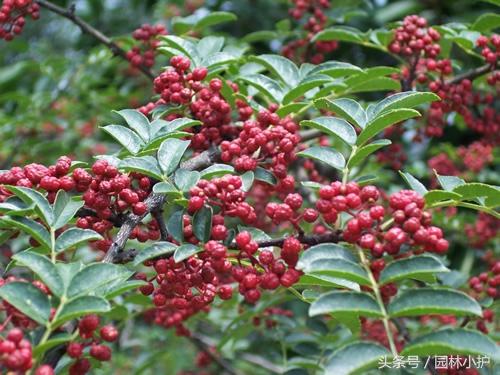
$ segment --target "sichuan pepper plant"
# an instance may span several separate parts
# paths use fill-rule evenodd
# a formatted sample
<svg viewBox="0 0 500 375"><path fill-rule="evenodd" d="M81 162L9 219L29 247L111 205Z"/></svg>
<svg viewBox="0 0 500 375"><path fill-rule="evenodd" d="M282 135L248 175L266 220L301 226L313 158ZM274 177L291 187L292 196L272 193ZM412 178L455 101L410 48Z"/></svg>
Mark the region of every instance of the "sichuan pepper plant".
<svg viewBox="0 0 500 375"><path fill-rule="evenodd" d="M113 152L103 153L88 161L61 154L48 165L29 160L0 172L0 233L4 271L1 280L0 368L4 373L45 375L155 371L156 359L176 351L176 343L186 339L199 353L183 373L259 373L340 374L384 372L379 363L415 357L421 372L442 373L427 360L450 356L461 363L445 373L483 373L471 368L471 357L483 359L481 371L493 371L500 354L497 344L499 281L498 238L500 194L496 176L481 172L493 162L498 139L498 61L500 37L492 32L499 25L496 14L485 14L471 24L429 25L426 19L413 14L385 29L362 31L338 23L334 1L295 0L289 10L293 32L256 30L241 41L210 32L210 28L236 19L236 15L220 10L173 18L168 26L145 24L133 31L129 43L115 42L78 17L75 12L46 1L3 0L0 10L1 37L8 41L22 33L25 22L40 18L40 8L68 19L112 51L129 69L150 82L150 90L133 108L117 109L99 129ZM388 55L388 66L363 67L334 57L343 44L353 43ZM448 131L462 131L473 132L475 141L457 148L454 163L445 152L430 157ZM451 52L454 45L480 60L478 65L460 72ZM282 48L254 54L250 43L282 38ZM144 349L145 341L151 345L149 357L135 365L126 361L126 352ZM419 150L420 168L410 165L404 150Z"/></svg>

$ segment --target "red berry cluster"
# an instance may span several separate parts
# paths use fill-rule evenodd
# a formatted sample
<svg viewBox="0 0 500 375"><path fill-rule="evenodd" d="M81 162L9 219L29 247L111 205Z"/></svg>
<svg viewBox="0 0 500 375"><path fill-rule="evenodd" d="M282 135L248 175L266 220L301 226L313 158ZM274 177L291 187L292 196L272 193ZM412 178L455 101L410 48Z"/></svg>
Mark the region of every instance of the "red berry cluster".
<svg viewBox="0 0 500 375"><path fill-rule="evenodd" d="M284 241L280 257L276 257L271 251L267 250L262 251L255 257L260 245L252 239L250 233L243 231L236 236L235 243L240 252L231 254L225 246L216 240L210 240L204 246L204 251L176 264L173 258L145 262L146 265L153 266L156 273L154 277L149 280L145 274L136 274L137 278L149 282L140 289L143 294L153 296L153 302L156 307L153 312L153 319L156 324L166 327L175 327L178 335L185 335L190 334L183 325L184 321L196 313L208 310L217 295L222 300L232 299L233 289L232 283L237 282L239 292L248 303L256 303L260 298L262 289L267 290L272 290L277 288L281 285L288 287L297 282L301 273L293 268L297 262L299 253L302 249L302 245L297 239L290 237ZM239 262L235 267L228 258L233 257ZM244 265L240 262L247 258L252 265Z"/></svg>
<svg viewBox="0 0 500 375"><path fill-rule="evenodd" d="M315 35L324 29L328 21L328 17L324 12L331 7L330 0L294 0L294 7L289 10L290 15L297 21L304 19L305 21L303 28L307 34L302 38L291 41L284 46L281 53L288 58L294 60L301 62L308 61L314 64L318 64L324 61L325 55L337 49L338 45L338 41L317 41L312 46L311 41Z"/></svg>
<svg viewBox="0 0 500 375"><path fill-rule="evenodd" d="M170 61L171 66L154 79L154 88L156 93L160 94L161 99L155 104L149 104L140 110L147 115L157 104L189 105L191 117L202 122L201 129L193 129L193 134L191 145L196 150L206 149L212 144L219 144L224 138L236 136L238 130L231 122L232 108L222 95L223 82L217 78L211 79L207 85L202 82L206 77L209 70L203 67L198 67L189 72L190 60L182 56L173 56ZM243 121L247 119L253 114L253 109L244 101L239 98L236 102L239 120ZM228 85L234 92L238 92L238 86L234 83L227 81Z"/></svg>
<svg viewBox="0 0 500 375"><path fill-rule="evenodd" d="M69 357L77 360L69 367L69 375L84 375L90 370L91 364L89 360L84 357L84 349L90 346L89 355L97 361L110 361L113 352L109 346L102 344L103 341L108 342L115 342L119 336L118 330L112 325L105 325L101 327L98 334L96 332L100 325L100 318L96 315L87 315L80 320L78 324L78 331L81 341L79 342L74 341L69 343L65 351Z"/></svg>
<svg viewBox="0 0 500 375"><path fill-rule="evenodd" d="M253 207L244 201L247 195L242 189L242 179L238 176L226 175L220 178L215 178L210 181L206 180L200 180L195 187L190 189L190 198L188 204L188 212L192 214L200 210L206 203L214 206L220 208L220 215L226 215L239 218L246 223L253 223L257 219ZM223 240L226 236L226 230L219 229L215 226L212 230L212 237L216 240Z"/></svg>
<svg viewBox="0 0 500 375"><path fill-rule="evenodd" d="M478 47L482 48L481 55L484 57L485 61L495 67L497 62L500 57L500 35L494 34L489 38L485 36L481 36L477 39L476 43Z"/></svg>
<svg viewBox="0 0 500 375"><path fill-rule="evenodd" d="M145 66L146 67L153 67L155 60L155 55L159 42L157 38L160 35L167 35L166 27L160 24L156 25L145 24L133 31L132 36L140 44L133 47L126 54L127 59L128 59L133 67Z"/></svg>
<svg viewBox="0 0 500 375"><path fill-rule="evenodd" d="M500 298L500 261L493 264L489 272L484 272L477 276L472 277L469 281L469 285L472 290L472 294L477 300L486 295L494 299Z"/></svg>
<svg viewBox="0 0 500 375"><path fill-rule="evenodd" d="M416 15L411 15L404 18L402 25L395 29L394 39L389 46L389 50L393 53L408 57L414 56L418 57L422 55L428 58L434 58L440 54L440 46L436 43L440 38L439 32L432 28L427 28L427 21L423 18Z"/></svg>
<svg viewBox="0 0 500 375"><path fill-rule="evenodd" d="M493 149L492 145L486 143L481 141L476 141L466 147L461 145L457 150L457 154L467 170L478 173L487 165L493 161Z"/></svg>
<svg viewBox="0 0 500 375"><path fill-rule="evenodd" d="M125 174L120 173L116 167L103 160L97 160L92 167L93 176L83 169L77 168L73 173L73 178L78 186L86 186L86 190L83 196L85 207L95 211L96 216L87 216L77 219L77 226L84 229L92 229L101 234L106 235L109 239L97 241L96 245L99 250L106 251L111 243L109 232L113 227L112 218L130 211L135 215L142 216L147 212L147 207L144 202L151 190L151 183L149 178L137 173ZM149 239L159 239L159 233L157 224L150 224L149 232L141 231L139 227L135 228L133 236L142 241Z"/></svg>
<svg viewBox="0 0 500 375"><path fill-rule="evenodd" d="M38 19L40 15L39 11L40 7L37 3L32 0L3 0L0 9L0 39L4 39L6 41L10 41L17 35L21 34L26 22L26 17L29 16L34 20Z"/></svg>
<svg viewBox="0 0 500 375"><path fill-rule="evenodd" d="M448 84L441 80L432 81L429 85L430 90L434 92L440 96L441 101L432 103L430 109L425 130L426 135L439 137L443 135L443 130L446 125L446 115L452 112L455 112L461 115L465 123L470 129L487 137L494 142L498 142L498 133L500 129L500 114L495 110L494 105L495 99L493 95L489 93L485 94L473 91L472 81L465 79L460 82L453 84Z"/></svg>
<svg viewBox="0 0 500 375"><path fill-rule="evenodd" d="M239 285L239 292L244 296L246 301L250 303L256 303L261 295L259 288L266 290L273 290L282 285L289 288L299 280L301 273L294 268L299 258L299 254L303 248L299 240L293 237L285 238L279 257L276 257L270 250L264 250L260 252L257 260L254 256L258 248L257 243L251 239L251 235L247 232L241 232L236 237L236 243L241 252L239 258L248 257L252 262L253 266L241 266L233 268L232 275ZM258 269L255 265L259 265Z"/></svg>
<svg viewBox="0 0 500 375"><path fill-rule="evenodd" d="M431 214L423 210L424 204L424 199L412 190L404 190L389 196L389 210L376 202L381 195L379 190L374 186L366 186L361 188L354 182L344 185L337 181L320 188L319 193L320 198L316 203L316 208L321 214L324 221L329 224L335 224L340 213L344 212L352 217L346 224L343 235L344 240L357 244L365 249L369 249L374 257L380 257L385 253L392 255L397 254L403 245L418 247L415 252L426 251L440 253L446 252L449 246L448 241L443 238L442 229L431 225ZM390 220L383 223L386 213L390 213Z"/></svg>
<svg viewBox="0 0 500 375"><path fill-rule="evenodd" d="M43 165L34 163L22 167L13 167L10 170L0 174L0 203L13 194L2 185L10 185L38 189L42 189L48 192L47 198L49 202L53 202L57 191L61 189L67 191L73 190L75 188L79 191L84 191L86 187L76 182L73 176L68 176L71 166L71 159L66 156L62 156L57 160L56 164L48 167Z"/></svg>
<svg viewBox="0 0 500 375"><path fill-rule="evenodd" d="M477 217L474 224L466 224L464 228L465 229L465 233L468 238L471 245L477 248L482 248L489 243L489 241L496 238L500 229L500 219L495 218L487 213L480 212Z"/></svg>
<svg viewBox="0 0 500 375"><path fill-rule="evenodd" d="M375 319L370 319L362 317L361 320L362 327L361 330L363 338L372 341L378 342L384 346L390 349L389 340L387 334L382 321ZM404 348L404 340L400 337L397 328L391 324L390 329L393 337L392 338L397 350L400 351Z"/></svg>
<svg viewBox="0 0 500 375"><path fill-rule="evenodd" d="M259 162L265 168L271 170L278 179L284 179L287 175L287 166L296 159L296 148L300 140L298 132L298 126L290 117L280 118L276 112L277 106L273 105L267 110L263 110L259 112L256 120L248 120L244 122L243 127L237 138L231 141L223 141L221 144L221 159L225 162L233 162L236 170L241 171L255 170Z"/></svg>
<svg viewBox="0 0 500 375"><path fill-rule="evenodd" d="M285 197L284 202L280 204L272 202L267 204L265 211L267 216L271 218L273 224L277 225L289 221L297 230L300 220L304 220L305 222L312 223L317 220L319 213L314 209L308 208L299 213L299 210L303 203L303 199L301 195L297 193L290 193Z"/></svg>
<svg viewBox="0 0 500 375"><path fill-rule="evenodd" d="M26 339L24 337L22 330L18 328L14 328L9 331L4 339L0 338L0 369L7 372L12 371L16 373L25 373L33 366L32 349L31 343Z"/></svg>

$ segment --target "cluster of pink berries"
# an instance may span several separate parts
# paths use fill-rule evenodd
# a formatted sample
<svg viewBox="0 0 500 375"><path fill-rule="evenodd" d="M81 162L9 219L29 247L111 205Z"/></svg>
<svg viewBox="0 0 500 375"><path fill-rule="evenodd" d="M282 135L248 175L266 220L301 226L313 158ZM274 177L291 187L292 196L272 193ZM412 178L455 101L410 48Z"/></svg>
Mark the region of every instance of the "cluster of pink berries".
<svg viewBox="0 0 500 375"><path fill-rule="evenodd" d="M439 54L441 49L439 44L437 42L440 38L439 32L432 28L427 28L427 21L423 18L416 15L411 15L404 18L403 23L400 27L396 28L395 32L394 39L389 46L389 50L393 53L408 57L413 56L419 57L422 53L425 57L434 58Z"/></svg>
<svg viewBox="0 0 500 375"><path fill-rule="evenodd" d="M296 148L300 140L298 132L299 127L290 117L280 118L276 112L278 107L272 104L268 110L263 110L259 112L256 120L248 120L244 122L243 127L237 138L231 141L223 141L221 144L221 159L225 162L232 162L238 171L244 171L255 170L259 164L265 168L271 170L278 179L284 179L287 175L288 165L296 159Z"/></svg>
<svg viewBox="0 0 500 375"><path fill-rule="evenodd" d="M80 337L80 341L74 341L69 343L66 349L67 356L76 360L69 368L69 375L84 375L90 371L91 367L91 362L85 357L84 352L85 347L90 347L89 354L93 359L103 362L111 360L112 352L110 347L102 343L102 341L109 342L115 342L119 336L118 330L112 325L105 325L100 328L98 335L96 333L100 324L100 318L96 315L87 315L80 320L78 324L78 333Z"/></svg>
<svg viewBox="0 0 500 375"><path fill-rule="evenodd" d="M38 19L40 15L40 7L34 0L3 0L0 9L0 39L4 39L6 41L10 41L17 35L21 34L26 22L26 17L29 16L34 20Z"/></svg>
<svg viewBox="0 0 500 375"><path fill-rule="evenodd" d="M149 68L153 66L155 62L155 58L156 50L159 45L158 36L167 34L166 27L160 24L156 25L145 24L132 32L132 37L140 43L126 53L126 56L132 66L135 67L144 66Z"/></svg>
<svg viewBox="0 0 500 375"><path fill-rule="evenodd" d="M313 45L311 41L315 35L324 29L328 20L328 16L324 12L329 9L331 5L329 0L294 0L294 7L289 10L290 15L297 21L305 19L303 28L307 34L303 37L289 42L282 48L282 54L290 59L302 62L308 61L314 64L318 64L324 61L325 55L337 49L338 45L338 41L317 41ZM315 50L311 54L311 46Z"/></svg>
<svg viewBox="0 0 500 375"><path fill-rule="evenodd" d="M197 185L190 189L190 198L188 204L188 212L192 214L200 210L206 204L212 205L220 208L220 214L239 218L246 223L253 223L256 219L256 215L252 206L245 202L247 194L242 189L242 179L238 176L226 175L222 177L209 180L200 180ZM225 239L226 231L219 230L215 226L211 232L216 235L214 239L219 240Z"/></svg>

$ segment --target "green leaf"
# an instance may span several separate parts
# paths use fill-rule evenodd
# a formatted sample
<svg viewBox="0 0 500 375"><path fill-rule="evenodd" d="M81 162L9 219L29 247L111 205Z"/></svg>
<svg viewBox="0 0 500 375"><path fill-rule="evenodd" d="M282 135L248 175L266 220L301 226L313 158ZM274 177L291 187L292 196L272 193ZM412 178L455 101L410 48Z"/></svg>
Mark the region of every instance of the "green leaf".
<svg viewBox="0 0 500 375"><path fill-rule="evenodd" d="M50 337L47 341L36 346L33 350L33 357L37 357L41 355L51 349L55 347L66 343L72 340L72 335L65 333L56 333Z"/></svg>
<svg viewBox="0 0 500 375"><path fill-rule="evenodd" d="M241 189L246 192L250 190L253 184L255 177L253 172L252 171L248 171L243 174L240 177L242 181L242 187Z"/></svg>
<svg viewBox="0 0 500 375"><path fill-rule="evenodd" d="M76 275L82 268L83 270L83 264L80 262L74 262L72 263L56 263L56 268L63 282L63 287L65 291L66 291L74 275Z"/></svg>
<svg viewBox="0 0 500 375"><path fill-rule="evenodd" d="M266 54L255 57L254 60L262 64L269 70L280 78L283 83L289 87L295 87L299 82L299 70L295 64L291 60L279 55L275 55Z"/></svg>
<svg viewBox="0 0 500 375"><path fill-rule="evenodd" d="M172 254L177 249L177 245L169 242L158 242L142 250L138 253L134 260L134 266L138 266L145 261L151 259L161 256Z"/></svg>
<svg viewBox="0 0 500 375"><path fill-rule="evenodd" d="M33 320L43 325L47 324L50 314L50 303L48 297L37 288L30 283L24 282L19 282L15 281L6 284L0 287L0 297Z"/></svg>
<svg viewBox="0 0 500 375"><path fill-rule="evenodd" d="M193 231L194 235L202 242L206 242L210 239L212 227L212 207L204 206L194 214L192 223Z"/></svg>
<svg viewBox="0 0 500 375"><path fill-rule="evenodd" d="M166 224L169 235L173 237L177 241L182 243L184 239L183 230L183 220L184 210L181 208L171 213L168 219Z"/></svg>
<svg viewBox="0 0 500 375"><path fill-rule="evenodd" d="M366 126L367 118L365 111L359 103L351 99L347 98L343 98L332 100L325 98L321 98L314 101L316 108L321 109L329 110L342 117L351 123L363 129Z"/></svg>
<svg viewBox="0 0 500 375"><path fill-rule="evenodd" d="M73 218L74 218L76 213L85 203L81 200L76 200L71 198L68 193L63 190L59 190L56 196L54 204L54 220L51 226L56 230L61 228L69 222Z"/></svg>
<svg viewBox="0 0 500 375"><path fill-rule="evenodd" d="M500 27L500 15L493 13L487 13L481 15L472 25L471 29L483 33L489 32Z"/></svg>
<svg viewBox="0 0 500 375"><path fill-rule="evenodd" d="M265 41L270 41L278 38L278 33L274 31L264 30L259 30L245 35L242 39L243 42L250 43Z"/></svg>
<svg viewBox="0 0 500 375"><path fill-rule="evenodd" d="M428 191L426 187L419 181L413 176L409 173L400 171L400 174L408 185L412 188L411 189L415 191L423 197L425 196L425 195Z"/></svg>
<svg viewBox="0 0 500 375"><path fill-rule="evenodd" d="M360 145L364 144L365 142L374 137L380 133L387 128L398 123L421 115L418 111L411 109L393 109L385 112L371 120L361 132L358 137L357 144Z"/></svg>
<svg viewBox="0 0 500 375"><path fill-rule="evenodd" d="M479 197L486 197L486 206L494 206L499 204L500 200L500 189L499 187L481 183L467 183L462 185L456 186L453 190L454 193L461 195L463 200L472 199Z"/></svg>
<svg viewBox="0 0 500 375"><path fill-rule="evenodd" d="M341 258L337 259L321 259L314 261L304 269L305 274L318 275L323 275L342 278L364 285L369 285L370 283L369 277L364 269L356 263Z"/></svg>
<svg viewBox="0 0 500 375"><path fill-rule="evenodd" d="M229 53L225 52L219 52L211 54L203 59L201 65L207 67L211 71L215 70L219 66L231 63L237 60L237 58L233 55Z"/></svg>
<svg viewBox="0 0 500 375"><path fill-rule="evenodd" d="M70 228L64 232L56 239L55 250L58 253L62 252L68 249L73 247L77 247L83 243L96 240L102 239L101 235L94 231L89 229L74 228Z"/></svg>
<svg viewBox="0 0 500 375"><path fill-rule="evenodd" d="M240 76L239 79L254 87L262 94L268 98L276 102L281 103L284 95L283 90L281 86L277 81L262 74L251 74L244 76Z"/></svg>
<svg viewBox="0 0 500 375"><path fill-rule="evenodd" d="M26 216L26 214L31 214L33 211L35 206L34 203L26 203L18 197L14 196L10 196L4 202L0 203L0 212L6 215L17 216Z"/></svg>
<svg viewBox="0 0 500 375"><path fill-rule="evenodd" d="M25 202L28 203L34 203L38 214L45 224L50 225L53 221L53 213L52 208L46 198L39 192L30 188L14 186L8 186L7 188L15 194Z"/></svg>
<svg viewBox="0 0 500 375"><path fill-rule="evenodd" d="M342 41L358 43L363 43L363 34L358 30L350 27L334 26L336 27L326 29L321 31L314 36L312 40L313 42L320 41L332 41L330 40Z"/></svg>
<svg viewBox="0 0 500 375"><path fill-rule="evenodd" d="M425 276L432 275L439 272L449 272L449 269L444 266L440 260L435 257L428 255L419 255L397 260L390 263L383 269L380 275L379 283L383 284L409 278L418 280Z"/></svg>
<svg viewBox="0 0 500 375"><path fill-rule="evenodd" d="M124 266L106 263L94 263L89 265L88 265L76 274L71 281L68 288L67 294L70 298L85 294L90 293L99 287L117 280L127 280L133 272L128 271Z"/></svg>
<svg viewBox="0 0 500 375"><path fill-rule="evenodd" d="M184 192L188 192L191 188L197 184L200 179L200 172L196 171L191 171L180 168L175 173L174 180L175 184L180 190Z"/></svg>
<svg viewBox="0 0 500 375"><path fill-rule="evenodd" d="M30 235L39 243L47 249L51 249L50 242L51 242L49 233L44 226L33 220L22 217L12 217L4 216L0 218L0 227L6 229L12 229L12 227L17 228Z"/></svg>
<svg viewBox="0 0 500 375"><path fill-rule="evenodd" d="M230 174L234 172L234 167L224 164L214 164L200 172L200 177L203 179L210 179L213 177L218 176L222 176L228 174Z"/></svg>
<svg viewBox="0 0 500 375"><path fill-rule="evenodd" d="M211 12L207 15L199 20L194 27L197 30L202 30L208 27L217 25L223 23L237 20L237 16L232 13L220 11Z"/></svg>
<svg viewBox="0 0 500 375"><path fill-rule="evenodd" d="M299 97L304 95L309 91L324 84L332 81L332 78L326 75L317 74L319 75L315 75L309 76L304 79L294 87L289 90L284 96L282 100L282 104L288 104Z"/></svg>
<svg viewBox="0 0 500 375"><path fill-rule="evenodd" d="M325 374L345 375L358 374L364 374L368 370L376 367L380 359L384 357L391 357L391 354L388 349L378 344L370 342L355 342L344 346L336 350L328 359L324 367Z"/></svg>
<svg viewBox="0 0 500 375"><path fill-rule="evenodd" d="M32 270L51 291L55 295L59 297L63 294L63 281L54 264L46 257L30 251L25 251L16 254L12 257L17 263L25 266Z"/></svg>
<svg viewBox="0 0 500 375"><path fill-rule="evenodd" d="M182 158L190 143L190 141L186 141L177 139L166 139L161 145L158 151L158 161L161 168L165 176L171 175L177 168Z"/></svg>
<svg viewBox="0 0 500 375"><path fill-rule="evenodd" d="M123 126L119 125L109 125L101 128L109 134L119 142L126 150L135 155L141 150L144 145L143 140L133 131Z"/></svg>
<svg viewBox="0 0 500 375"><path fill-rule="evenodd" d="M368 78L364 81L357 84L351 85L347 83L348 87L347 93L359 93L379 91L391 91L400 90L401 86L400 81L389 77L376 77L374 78Z"/></svg>
<svg viewBox="0 0 500 375"><path fill-rule="evenodd" d="M254 172L254 175L255 179L260 181L265 182L271 185L276 185L278 182L276 178L273 173L261 167L257 167Z"/></svg>
<svg viewBox="0 0 500 375"><path fill-rule="evenodd" d="M438 356L436 355L485 355L489 357L494 361L500 360L500 351L496 343L487 336L475 331L459 328L448 328L421 336L408 343L402 351L400 355Z"/></svg>
<svg viewBox="0 0 500 375"><path fill-rule="evenodd" d="M417 316L431 314L452 314L456 316L464 316L471 315L482 316L482 311L480 305L473 299L464 293L455 290L445 289L422 288L418 289L407 290L396 296L391 302L388 307L388 312L391 317L408 316Z"/></svg>
<svg viewBox="0 0 500 375"><path fill-rule="evenodd" d="M137 133L145 142L149 142L149 129L150 125L149 121L146 116L145 116L140 112L136 110L130 109L123 109L125 110L115 111L118 114L125 120L129 127Z"/></svg>
<svg viewBox="0 0 500 375"><path fill-rule="evenodd" d="M189 40L173 35L160 36L159 39L165 43L170 47L175 49L187 57L196 64L200 58L197 52L196 45ZM165 50L161 46L158 50L163 51ZM176 51L174 54L178 54Z"/></svg>
<svg viewBox="0 0 500 375"><path fill-rule="evenodd" d="M330 135L334 136L338 138L350 146L355 145L357 136L355 129L345 120L333 117L320 117L310 120L302 120L299 125L313 128L319 130L324 133Z"/></svg>
<svg viewBox="0 0 500 375"><path fill-rule="evenodd" d="M81 317L85 315L92 314L101 314L110 311L111 307L109 303L104 298L95 296L80 296L82 297L77 297L67 302L62 309L56 320L52 323L53 327L57 327L72 319Z"/></svg>
<svg viewBox="0 0 500 375"><path fill-rule="evenodd" d="M126 171L132 171L141 173L147 175L156 179L161 180L162 178L162 172L159 167L157 160L153 157L148 155L149 156L135 157L130 157L123 160L119 163L119 168L120 168Z"/></svg>
<svg viewBox="0 0 500 375"><path fill-rule="evenodd" d="M157 194L164 194L168 195L170 194L176 196L180 196L182 193L172 184L168 182L159 182L161 183L156 183L153 187L153 192Z"/></svg>
<svg viewBox="0 0 500 375"><path fill-rule="evenodd" d="M344 156L339 152L333 149L328 147L315 146L298 153L296 155L316 160L324 163L336 169L341 170L345 167L346 162Z"/></svg>
<svg viewBox="0 0 500 375"><path fill-rule="evenodd" d="M395 109L406 109L415 107L422 104L439 100L441 99L435 94L427 92L419 92L409 91L394 94L389 96L378 103L369 114L370 119L376 117L383 112Z"/></svg>
<svg viewBox="0 0 500 375"><path fill-rule="evenodd" d="M313 262L319 260L338 259L342 259L353 262L357 261L356 257L352 253L351 251L344 247L334 243L325 243L317 245L311 247L306 251L302 253L297 264L297 269L302 270L307 270Z"/></svg>
<svg viewBox="0 0 500 375"><path fill-rule="evenodd" d="M431 190L426 193L424 197L427 205L431 205L432 204L441 201L451 200L460 201L462 197L461 195L453 192L441 190Z"/></svg>
<svg viewBox="0 0 500 375"><path fill-rule="evenodd" d="M381 140L376 140L366 145L361 147L354 152L349 159L346 166L350 169L358 165L364 161L367 157L381 148L392 144L391 140L385 139L379 139Z"/></svg>
<svg viewBox="0 0 500 375"><path fill-rule="evenodd" d="M207 36L198 41L197 46L197 50L200 56L204 56L205 57L217 52L220 52L224 46L225 40L223 37L211 36Z"/></svg>
<svg viewBox="0 0 500 375"><path fill-rule="evenodd" d="M123 294L128 291L137 289L146 284L146 282L141 280L128 280L124 282L120 281L109 287L107 287L104 293L104 297L107 299L111 299Z"/></svg>
<svg viewBox="0 0 500 375"><path fill-rule="evenodd" d="M320 275L302 275L299 281L296 285L299 286L304 285L308 285L321 286L333 288L345 288L350 289L356 291L360 291L359 284L340 278L330 276Z"/></svg>
<svg viewBox="0 0 500 375"><path fill-rule="evenodd" d="M203 251L203 248L190 244L185 244L180 246L176 249L173 257L174 257L174 262L179 263L197 253Z"/></svg>
<svg viewBox="0 0 500 375"><path fill-rule="evenodd" d="M436 176L442 188L447 191L451 191L457 186L465 184L464 180L458 177L454 176L444 176L438 175L436 172Z"/></svg>
<svg viewBox="0 0 500 375"><path fill-rule="evenodd" d="M188 118L178 118L171 121L166 121L161 119L157 119L152 122L150 126L150 136L151 140L159 138L163 136L202 124L200 121Z"/></svg>
<svg viewBox="0 0 500 375"><path fill-rule="evenodd" d="M362 69L356 66L349 63L334 61L327 61L317 66L308 73L313 74L320 73L328 75L332 77L332 78L336 78L348 76L354 74L362 73L363 71Z"/></svg>
<svg viewBox="0 0 500 375"><path fill-rule="evenodd" d="M281 106L276 112L280 118L281 118L285 117L291 113L296 113L300 111L309 105L305 102L294 102L286 105Z"/></svg>
<svg viewBox="0 0 500 375"><path fill-rule="evenodd" d="M315 301L311 305L309 309L309 317L325 314L332 314L335 318L335 313L340 313L344 314L349 313L369 317L382 317L383 315L375 299L370 295L366 293L350 291L334 291L323 294Z"/></svg>

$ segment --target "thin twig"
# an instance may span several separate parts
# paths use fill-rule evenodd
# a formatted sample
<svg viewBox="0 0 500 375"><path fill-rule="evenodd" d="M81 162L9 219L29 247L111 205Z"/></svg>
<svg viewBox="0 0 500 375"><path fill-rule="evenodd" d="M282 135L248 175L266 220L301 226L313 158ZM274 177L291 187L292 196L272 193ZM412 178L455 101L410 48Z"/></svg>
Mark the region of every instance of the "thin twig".
<svg viewBox="0 0 500 375"><path fill-rule="evenodd" d="M116 56L120 57L125 60L128 61L125 50L120 47L110 38L86 22L75 14L75 9L74 5L66 9L45 0L35 0L42 7L67 19L74 23L81 29L83 33L90 35L103 44ZM141 65L137 68L151 80L154 80L154 75L148 67Z"/></svg>
<svg viewBox="0 0 500 375"><path fill-rule="evenodd" d="M468 71L462 74L456 76L449 80L444 83L449 84L456 84L466 79L473 80L483 75L493 71L499 67L499 66L498 62L495 66L490 65L492 64L487 64L477 68Z"/></svg>

